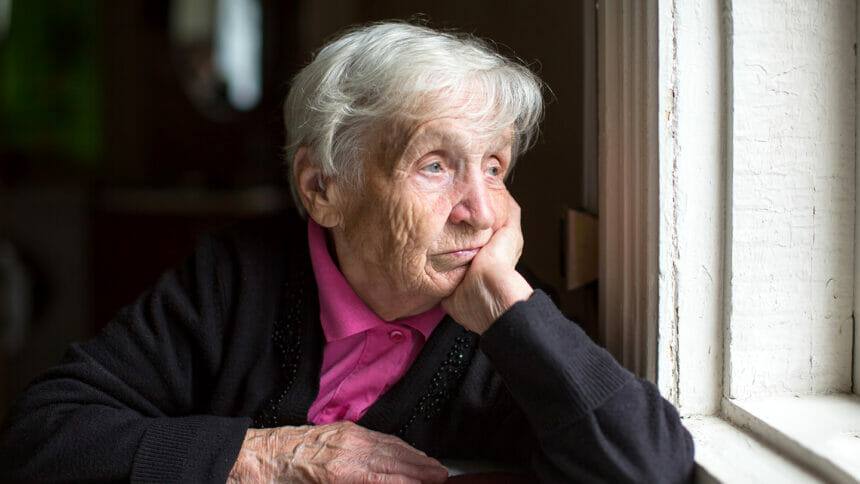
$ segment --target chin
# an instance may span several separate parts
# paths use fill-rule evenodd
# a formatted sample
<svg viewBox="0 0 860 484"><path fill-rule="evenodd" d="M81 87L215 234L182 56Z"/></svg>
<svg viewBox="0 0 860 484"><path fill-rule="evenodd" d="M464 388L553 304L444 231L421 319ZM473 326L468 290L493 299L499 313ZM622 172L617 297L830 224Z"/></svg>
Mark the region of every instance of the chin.
<svg viewBox="0 0 860 484"><path fill-rule="evenodd" d="M463 280L469 266L467 265L452 270L440 275L440 279L444 281L436 285L436 291L434 291L439 297L444 299L452 294L457 288Z"/></svg>

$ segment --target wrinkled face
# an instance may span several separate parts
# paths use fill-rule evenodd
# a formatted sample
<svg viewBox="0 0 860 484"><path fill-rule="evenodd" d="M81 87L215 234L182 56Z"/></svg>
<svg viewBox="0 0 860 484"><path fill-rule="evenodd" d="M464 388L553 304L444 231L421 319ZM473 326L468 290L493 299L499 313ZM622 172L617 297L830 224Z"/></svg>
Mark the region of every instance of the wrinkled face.
<svg viewBox="0 0 860 484"><path fill-rule="evenodd" d="M399 149L389 150L381 149L379 154L366 161L362 188L344 193L341 204L342 223L331 230L341 270L361 298L382 317L389 320L417 313L428 309L453 292L464 276L472 258L506 220L509 195L503 180L511 161L512 130L488 131L466 117L454 114L431 120L412 129L405 143L396 143Z"/></svg>

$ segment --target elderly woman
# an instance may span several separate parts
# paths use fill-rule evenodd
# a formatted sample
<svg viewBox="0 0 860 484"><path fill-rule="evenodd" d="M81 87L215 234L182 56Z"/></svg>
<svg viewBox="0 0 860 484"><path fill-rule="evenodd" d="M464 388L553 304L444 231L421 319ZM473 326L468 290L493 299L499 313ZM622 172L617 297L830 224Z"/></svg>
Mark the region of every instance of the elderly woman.
<svg viewBox="0 0 860 484"><path fill-rule="evenodd" d="M299 213L253 222L204 240L182 267L165 275L151 291L120 313L95 340L72 346L62 363L33 383L16 405L3 430L0 463L10 480L109 479L152 481L441 482L448 474L436 458L487 459L519 463L541 481L684 481L691 475L693 447L675 409L647 382L634 378L560 313L544 293L534 288L515 268L522 249L519 208L505 187L505 177L534 137L542 111L541 83L526 67L501 55L476 38L400 23L380 23L352 30L327 45L294 80L285 108L290 183Z"/></svg>

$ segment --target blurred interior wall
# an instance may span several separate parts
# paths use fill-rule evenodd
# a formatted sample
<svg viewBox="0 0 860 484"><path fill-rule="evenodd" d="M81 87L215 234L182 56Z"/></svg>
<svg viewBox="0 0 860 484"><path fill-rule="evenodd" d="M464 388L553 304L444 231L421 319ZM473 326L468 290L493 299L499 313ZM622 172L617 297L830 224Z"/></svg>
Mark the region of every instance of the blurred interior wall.
<svg viewBox="0 0 860 484"><path fill-rule="evenodd" d="M509 187L523 208L524 262L556 290L563 310L596 335L596 286L567 292L564 273L564 215L570 207L595 213L596 150L594 2L455 0L262 0L262 96L256 108L221 116L199 109L181 81L185 52L171 41L171 0L12 0L11 24L0 40L0 238L13 246L33 280L32 316L21 344L0 354L0 409L37 371L57 361L70 341L87 337L103 325L117 309L154 282L160 271L179 262L198 235L236 220L289 207L281 172L283 132L280 110L291 77L327 39L350 24L385 19L420 19L435 27L456 28L496 41L503 52L517 55L533 67L547 84L547 113L538 145L518 162Z"/></svg>

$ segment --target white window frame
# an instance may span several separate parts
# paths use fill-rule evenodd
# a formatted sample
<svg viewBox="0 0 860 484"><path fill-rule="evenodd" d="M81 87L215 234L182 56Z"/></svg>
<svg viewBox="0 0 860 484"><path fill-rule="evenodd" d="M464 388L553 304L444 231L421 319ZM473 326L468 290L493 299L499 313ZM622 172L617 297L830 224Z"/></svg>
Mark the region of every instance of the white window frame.
<svg viewBox="0 0 860 484"><path fill-rule="evenodd" d="M731 281L731 210L727 210L727 200L731 200L732 152L731 98L732 0L650 1L598 0L598 85L600 192L600 338L610 351L630 370L657 383L664 396L677 406L696 439L700 478L726 482L750 481L799 482L825 479L837 482L857 482L860 474L838 463L831 452L857 452L858 439L849 431L860 429L860 397L845 395L819 395L738 401L723 396L728 363L726 333L731 294L724 281ZM860 334L854 325L853 391L858 393ZM816 428L802 426L811 413L833 416L828 422L815 421ZM855 254L860 254L860 205L855 211ZM856 187L860 187L860 157L855 164ZM855 257L855 281L860 281L860 261ZM860 123L855 123L857 143L860 147ZM860 297L854 297L855 315L860 307ZM836 443L830 436L845 437Z"/></svg>
<svg viewBox="0 0 860 484"><path fill-rule="evenodd" d="M857 320L860 315L860 197L857 193L860 188L860 60L856 60L855 65L855 157L855 222L854 279L855 283L854 300L854 331L852 389L855 395L860 395L860 325ZM858 4L857 13L855 24L856 30L855 50L860 40L860 4Z"/></svg>

